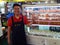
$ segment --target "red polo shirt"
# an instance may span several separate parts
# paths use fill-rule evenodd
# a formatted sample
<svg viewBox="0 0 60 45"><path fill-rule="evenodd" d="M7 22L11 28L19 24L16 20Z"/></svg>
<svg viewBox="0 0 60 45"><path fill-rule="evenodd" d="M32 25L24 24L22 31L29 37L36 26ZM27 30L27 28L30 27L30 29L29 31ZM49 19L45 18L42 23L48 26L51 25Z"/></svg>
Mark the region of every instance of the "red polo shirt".
<svg viewBox="0 0 60 45"><path fill-rule="evenodd" d="M18 22L22 20L22 16L20 14L20 17L18 19L14 16L13 15L14 22ZM12 21L11 16L8 20L7 25L8 26L12 26ZM24 24L28 24L29 23L26 16L23 16Z"/></svg>

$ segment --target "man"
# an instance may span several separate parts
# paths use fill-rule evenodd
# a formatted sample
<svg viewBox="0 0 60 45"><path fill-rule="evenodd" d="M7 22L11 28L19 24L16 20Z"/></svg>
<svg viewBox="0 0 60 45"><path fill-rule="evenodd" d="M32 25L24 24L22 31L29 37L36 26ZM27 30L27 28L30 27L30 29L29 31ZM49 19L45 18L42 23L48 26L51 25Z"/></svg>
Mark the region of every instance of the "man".
<svg viewBox="0 0 60 45"><path fill-rule="evenodd" d="M24 24L28 25L29 26L31 23L30 23L27 21L27 17L26 16L23 16L20 13L21 12L21 5L15 4L13 5L13 9L14 9L14 16L13 16L8 19L8 22L7 25L8 25L8 43L10 45L12 41L12 45L27 45L27 43L26 43L26 35L25 35L25 31L24 31ZM11 34L11 36L10 35ZM11 37L11 38L10 38Z"/></svg>

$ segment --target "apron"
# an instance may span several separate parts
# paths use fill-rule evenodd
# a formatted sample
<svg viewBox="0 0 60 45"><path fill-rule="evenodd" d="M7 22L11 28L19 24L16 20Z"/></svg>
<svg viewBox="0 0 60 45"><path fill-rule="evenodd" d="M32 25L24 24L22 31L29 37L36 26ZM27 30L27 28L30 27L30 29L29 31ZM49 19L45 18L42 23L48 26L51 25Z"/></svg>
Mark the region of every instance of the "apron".
<svg viewBox="0 0 60 45"><path fill-rule="evenodd" d="M12 15L12 30L11 34L12 38L11 36L12 44L13 45L27 45L25 32L24 27L23 17L22 16L22 21L18 22L14 22L13 17Z"/></svg>

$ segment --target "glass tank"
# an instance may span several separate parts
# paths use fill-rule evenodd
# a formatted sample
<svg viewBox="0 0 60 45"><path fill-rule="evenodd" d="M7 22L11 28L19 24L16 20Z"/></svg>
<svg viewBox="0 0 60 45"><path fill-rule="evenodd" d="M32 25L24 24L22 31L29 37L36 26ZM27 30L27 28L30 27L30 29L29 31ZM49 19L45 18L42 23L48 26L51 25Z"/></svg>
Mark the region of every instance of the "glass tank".
<svg viewBox="0 0 60 45"><path fill-rule="evenodd" d="M23 15L24 13L27 17L28 21L33 22L30 26L31 27L27 27L28 32L33 34L37 34L40 35L38 34L50 36L54 37L55 36L59 37L59 35L58 36L54 34L59 34L60 34L60 6L57 4L45 4L43 5L23 5Z"/></svg>

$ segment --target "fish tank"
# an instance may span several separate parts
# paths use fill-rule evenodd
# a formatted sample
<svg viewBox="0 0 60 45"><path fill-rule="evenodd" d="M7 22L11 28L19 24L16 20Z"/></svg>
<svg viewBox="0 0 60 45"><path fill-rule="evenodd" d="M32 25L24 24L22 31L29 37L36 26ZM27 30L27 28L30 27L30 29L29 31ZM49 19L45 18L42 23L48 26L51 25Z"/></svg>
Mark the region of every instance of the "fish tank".
<svg viewBox="0 0 60 45"><path fill-rule="evenodd" d="M23 15L26 15L28 20L28 21L32 22L33 21L33 23L29 26L31 27L27 27L27 31L32 34L43 35L41 36L45 35L47 37L48 36L54 38L55 37L60 38L60 8L59 4L42 4L44 5L41 4L39 5L25 5L21 6L23 7ZM32 20L34 19L34 21Z"/></svg>

